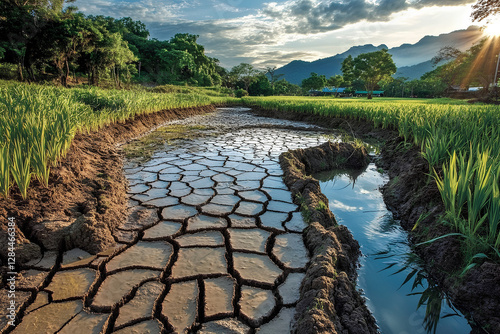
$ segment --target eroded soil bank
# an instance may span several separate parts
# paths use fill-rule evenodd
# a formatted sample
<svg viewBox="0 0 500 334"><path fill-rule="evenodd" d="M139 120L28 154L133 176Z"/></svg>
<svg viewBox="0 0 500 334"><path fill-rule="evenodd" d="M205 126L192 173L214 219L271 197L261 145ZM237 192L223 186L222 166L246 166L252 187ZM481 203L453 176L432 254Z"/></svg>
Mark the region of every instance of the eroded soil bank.
<svg viewBox="0 0 500 334"><path fill-rule="evenodd" d="M351 144L327 142L317 147L289 151L280 155L280 163L284 172L284 181L292 192L295 203L301 206L301 211L309 226L304 232L304 240L312 258L301 286L301 298L297 305L293 333L378 333L375 320L367 308L355 285L357 260L360 253L359 245L345 226L338 225L327 204L328 200L322 193L318 181L310 176L312 173L339 168L349 168L358 169L366 166L370 160L364 147L355 147Z"/></svg>
<svg viewBox="0 0 500 334"><path fill-rule="evenodd" d="M261 109L256 111L259 115L307 122L341 130L365 139L374 139L383 142L381 158L375 163L389 173L390 181L382 190L386 204L393 213L395 218L401 220L401 224L408 232L412 243L416 244L452 232L448 227L435 223L444 212L441 197L434 181L429 175L428 163L422 158L418 148L405 145L396 130L374 128L373 124L367 122L287 112L269 111ZM472 269L463 278L458 275L463 265L463 260L459 241L450 236L428 245L416 247L415 250L426 263L426 270L448 295L458 309L462 312L474 323L478 325L474 332L500 333L500 316L497 311L500 307L500 264L487 261ZM413 230L414 225L424 212L427 216Z"/></svg>
<svg viewBox="0 0 500 334"><path fill-rule="evenodd" d="M115 242L111 234L112 229L124 220L127 210L127 200L126 195L127 183L123 173L122 153L117 145L139 136L168 121L213 111L216 106L205 106L197 108L175 109L140 115L123 123L112 124L96 132L88 134L77 134L67 155L58 166L51 169L49 187L46 188L36 181L32 181L28 199L23 200L17 190L12 190L10 198L6 199L2 198L0 202L0 260L4 263L7 252L7 217L14 217L16 224L16 259L19 264L41 257L42 252L50 250L69 249L78 247L92 253L102 251Z"/></svg>

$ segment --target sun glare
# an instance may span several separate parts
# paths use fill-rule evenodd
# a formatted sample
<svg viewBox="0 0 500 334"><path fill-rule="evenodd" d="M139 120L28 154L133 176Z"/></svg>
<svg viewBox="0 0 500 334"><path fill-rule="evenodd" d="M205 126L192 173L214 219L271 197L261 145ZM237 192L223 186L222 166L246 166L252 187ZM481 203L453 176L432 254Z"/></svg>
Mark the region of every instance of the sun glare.
<svg viewBox="0 0 500 334"><path fill-rule="evenodd" d="M500 36L500 19L499 17L495 17L495 19L487 23L487 24L484 29L484 33L489 36L494 37Z"/></svg>

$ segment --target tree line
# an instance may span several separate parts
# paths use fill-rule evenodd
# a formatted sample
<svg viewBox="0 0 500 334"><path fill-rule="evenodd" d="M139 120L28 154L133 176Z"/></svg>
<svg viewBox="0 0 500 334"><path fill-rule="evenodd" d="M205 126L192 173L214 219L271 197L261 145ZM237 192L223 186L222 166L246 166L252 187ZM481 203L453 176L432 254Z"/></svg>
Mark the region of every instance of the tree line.
<svg viewBox="0 0 500 334"><path fill-rule="evenodd" d="M494 81L497 56L500 51L500 41L496 38L485 39L464 52L451 47L444 47L433 60L436 68L419 79L410 81L406 78L393 78L396 68L390 54L385 50L362 54L354 58L349 56L342 62L342 75L336 75L329 78L313 73L299 85L291 84L276 73L276 66L258 70L252 64L242 63L229 70L221 67L218 60L205 55L204 47L197 42L199 36L180 32L166 42L152 38L144 23L127 18L117 19L101 16L85 16L70 4L75 0L1 0L0 6L0 76L8 77L11 72L21 81L58 81L66 87L70 77L86 77L89 85L99 85L103 79L117 87L121 87L124 82L151 82L157 84L186 84L194 86L222 86L234 90L237 96L252 95L303 95L312 90L320 90L326 86L347 88L346 93L367 90L369 97L374 90L383 90L386 96L402 96L432 97L444 95L454 87L482 86L487 87ZM484 10L476 13L478 18L488 17Z"/></svg>
<svg viewBox="0 0 500 334"><path fill-rule="evenodd" d="M103 78L111 80L119 87L123 81L129 82L133 76L144 81L152 81L158 83L183 83L202 86L220 85L222 80L221 74L224 70L218 65L218 60L205 55L203 46L197 43L198 36L189 34L177 34L168 41L149 39L149 32L142 22L126 18L117 19L101 16L89 16L76 12L76 8L67 4L73 1L61 0L3 0L0 4L0 61L5 65L15 67L18 79L22 81L38 81L49 80L56 77L62 85L67 85L70 74L86 76L90 85L98 85Z"/></svg>

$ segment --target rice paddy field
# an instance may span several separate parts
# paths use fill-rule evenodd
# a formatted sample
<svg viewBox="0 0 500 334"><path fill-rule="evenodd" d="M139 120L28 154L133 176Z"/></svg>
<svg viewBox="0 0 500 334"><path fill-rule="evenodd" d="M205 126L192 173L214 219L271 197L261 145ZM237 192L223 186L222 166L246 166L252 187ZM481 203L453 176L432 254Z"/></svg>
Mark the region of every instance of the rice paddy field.
<svg viewBox="0 0 500 334"><path fill-rule="evenodd" d="M464 240L467 262L464 272L478 264L476 260L488 257L496 261L500 259L500 107L492 105L471 105L464 101L447 99L395 99L383 98L370 100L364 99L342 99L295 97L244 97L245 104L270 110L303 113L329 117L336 117L348 119L372 121L376 127L396 130L408 146L415 145L419 147L422 155L427 161L442 198L446 211L441 223L451 225L455 232L441 237L456 236Z"/></svg>
<svg viewBox="0 0 500 334"><path fill-rule="evenodd" d="M163 86L152 89L116 90L105 90L97 88L79 88L67 89L53 86L31 85L2 81L0 85L0 154L0 196L8 197L12 187L17 187L23 198L27 197L32 177L36 178L47 187L51 166L56 166L59 160L65 156L76 133L83 132L97 131L102 127L115 122L123 122L139 114L150 113L167 109L195 107L223 103L233 100L215 89L201 89L185 87Z"/></svg>

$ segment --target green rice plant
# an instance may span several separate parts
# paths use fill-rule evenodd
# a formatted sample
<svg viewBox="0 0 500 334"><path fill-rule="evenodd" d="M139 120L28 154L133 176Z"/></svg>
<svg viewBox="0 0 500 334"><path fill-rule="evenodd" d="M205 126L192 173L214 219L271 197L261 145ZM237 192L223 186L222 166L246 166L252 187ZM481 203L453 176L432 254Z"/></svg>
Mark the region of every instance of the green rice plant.
<svg viewBox="0 0 500 334"><path fill-rule="evenodd" d="M489 224L488 243L492 245L495 249L500 249L500 185L499 187L500 179L500 169L498 169L496 174L493 180L493 187L490 199L489 207L488 211L489 219Z"/></svg>
<svg viewBox="0 0 500 334"><path fill-rule="evenodd" d="M30 168L31 158L31 149L29 145L26 140L18 140L13 143L13 146L11 152L11 172L12 176L16 183L23 199L27 199L27 192L31 179L31 172Z"/></svg>
<svg viewBox="0 0 500 334"><path fill-rule="evenodd" d="M7 143L6 145L0 146L0 194L5 197L8 197L9 193L11 176L10 177L9 152L9 147Z"/></svg>

